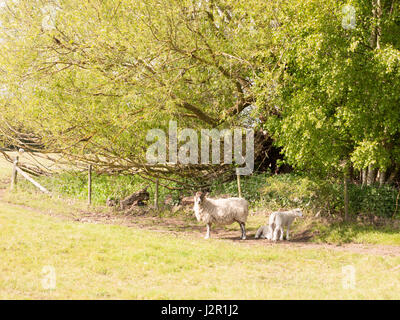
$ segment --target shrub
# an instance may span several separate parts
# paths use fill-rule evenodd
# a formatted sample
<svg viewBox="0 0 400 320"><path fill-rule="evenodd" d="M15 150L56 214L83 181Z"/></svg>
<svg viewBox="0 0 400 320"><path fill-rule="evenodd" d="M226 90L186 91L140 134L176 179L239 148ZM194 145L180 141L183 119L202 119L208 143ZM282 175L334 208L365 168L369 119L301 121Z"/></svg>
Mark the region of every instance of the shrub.
<svg viewBox="0 0 400 320"><path fill-rule="evenodd" d="M290 208L299 207L315 213L320 212L332 215L341 215L344 210L344 204L343 185L334 181L316 179L293 173L289 174L273 175L264 173L241 177L242 196L249 201L252 208L261 208L272 211L282 208ZM371 186L349 185L350 215L374 215L384 217L392 217L396 212L396 216L400 217L400 208L396 211L396 203L398 192L395 188L388 186L379 187L375 185ZM93 204L105 204L107 197L121 199L147 186L151 199L153 199L155 184L136 175L105 175L93 174ZM53 192L77 198L83 200L87 198L87 174L83 172L64 172L48 177L40 177L39 182ZM234 179L228 182L215 181L211 188L211 196L218 196L224 194L234 196L238 195L237 181ZM194 194L190 189L184 192L176 190L172 191L160 186L159 190L160 204L168 194L172 195L172 203L177 203L180 196ZM21 181L19 188L28 191L35 189L29 184ZM175 183L169 182L169 187L175 187Z"/></svg>
<svg viewBox="0 0 400 320"><path fill-rule="evenodd" d="M341 215L344 211L344 195L343 184L333 180L323 180L304 176L296 173L277 175L272 175L265 173L242 177L241 182L242 196L248 200L253 208L260 207L271 210L277 210L281 208L287 208L300 207L315 213L319 212L334 215ZM350 215L374 215L384 217L392 217L396 210L396 202L398 191L393 187L388 185L381 187L376 185L363 187L359 185L350 184L349 189ZM225 183L215 182L212 188L212 195L217 196L220 194L228 194L232 196L237 196L238 192L237 187L237 181L235 180ZM400 217L400 207L396 215Z"/></svg>

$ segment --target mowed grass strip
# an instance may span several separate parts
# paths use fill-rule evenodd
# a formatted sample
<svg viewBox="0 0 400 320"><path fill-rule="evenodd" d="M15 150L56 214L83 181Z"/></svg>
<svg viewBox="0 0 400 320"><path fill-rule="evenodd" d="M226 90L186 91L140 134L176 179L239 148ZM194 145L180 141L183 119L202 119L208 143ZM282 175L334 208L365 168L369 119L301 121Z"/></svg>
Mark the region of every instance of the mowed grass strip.
<svg viewBox="0 0 400 320"><path fill-rule="evenodd" d="M250 247L237 243L228 243L214 239L210 240L183 238L171 235L120 226L76 223L65 221L38 213L0 203L0 299L290 299L329 299L333 298L354 299L400 299L400 293L400 261L400 257L387 257L337 252L324 249L291 249L256 246ZM56 274L56 289L44 289L41 282L45 276L42 272L44 266L54 267ZM349 265L355 267L355 288L344 289L342 267Z"/></svg>

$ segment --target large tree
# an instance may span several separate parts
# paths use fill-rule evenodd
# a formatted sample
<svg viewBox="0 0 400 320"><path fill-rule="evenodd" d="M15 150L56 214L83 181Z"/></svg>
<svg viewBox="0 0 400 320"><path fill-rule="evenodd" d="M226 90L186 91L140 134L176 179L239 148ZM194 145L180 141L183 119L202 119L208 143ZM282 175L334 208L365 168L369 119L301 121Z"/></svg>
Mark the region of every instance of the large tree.
<svg viewBox="0 0 400 320"><path fill-rule="evenodd" d="M268 68L259 84L259 104L261 113L265 112L270 115L267 126L283 149L286 156L291 163L303 169L313 169L321 174L345 172L344 168L369 169L369 183L375 181L376 171L380 170L381 182L386 182L392 172L392 179L399 168L400 159L400 2L391 0L355 1L321 1L311 0L284 7L278 20L279 25L274 36L276 42L282 44L280 68L272 74Z"/></svg>
<svg viewBox="0 0 400 320"><path fill-rule="evenodd" d="M166 130L170 120L178 120L179 127L203 128L228 128L240 124L242 111L254 104L255 98L252 87L260 69L259 57L268 54L272 30L268 26L273 17L271 5L264 1L213 1L187 0L89 1L71 0L57 1L21 0L16 2L8 1L2 12L0 63L2 74L1 82L8 92L2 99L2 129L5 136L20 141L11 128L24 128L25 132L35 132L47 151L62 153L72 159L93 163L106 169L130 170L143 169L148 173L167 172L193 177L193 172L174 167L146 165L145 152L147 147L146 132L153 127Z"/></svg>

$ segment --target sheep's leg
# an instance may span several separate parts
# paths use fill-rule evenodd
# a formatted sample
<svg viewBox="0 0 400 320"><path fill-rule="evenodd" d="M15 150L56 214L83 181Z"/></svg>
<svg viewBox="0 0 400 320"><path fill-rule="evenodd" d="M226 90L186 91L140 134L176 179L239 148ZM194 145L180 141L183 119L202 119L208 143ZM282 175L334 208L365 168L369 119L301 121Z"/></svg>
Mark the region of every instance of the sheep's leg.
<svg viewBox="0 0 400 320"><path fill-rule="evenodd" d="M207 230L206 234L205 239L209 239L210 238L210 234L211 224L208 223L207 226Z"/></svg>
<svg viewBox="0 0 400 320"><path fill-rule="evenodd" d="M245 224L241 222L239 222L241 229L242 234L241 239L244 240L246 239L246 237Z"/></svg>
<svg viewBox="0 0 400 320"><path fill-rule="evenodd" d="M289 233L290 226L288 224L286 232L286 240L289 241L290 240Z"/></svg>
<svg viewBox="0 0 400 320"><path fill-rule="evenodd" d="M284 231L284 229L282 225L280 228L280 241L283 241Z"/></svg>

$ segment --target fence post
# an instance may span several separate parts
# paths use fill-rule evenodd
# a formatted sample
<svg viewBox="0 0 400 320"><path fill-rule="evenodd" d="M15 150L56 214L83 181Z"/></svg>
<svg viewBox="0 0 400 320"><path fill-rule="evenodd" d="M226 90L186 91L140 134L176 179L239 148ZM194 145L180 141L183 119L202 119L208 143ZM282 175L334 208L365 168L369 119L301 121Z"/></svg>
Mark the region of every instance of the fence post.
<svg viewBox="0 0 400 320"><path fill-rule="evenodd" d="M349 215L349 195L348 191L349 175L349 167L347 161L344 168L344 209L345 213L344 220L347 221L348 221Z"/></svg>
<svg viewBox="0 0 400 320"><path fill-rule="evenodd" d="M242 198L241 187L240 174L237 174L237 180L238 190L238 194L239 198Z"/></svg>
<svg viewBox="0 0 400 320"><path fill-rule="evenodd" d="M10 190L14 190L17 184L17 168L19 160L19 156L17 155L13 163L13 168L12 172L11 183Z"/></svg>
<svg viewBox="0 0 400 320"><path fill-rule="evenodd" d="M344 205L345 215L344 220L347 221L348 221L349 211L349 206L348 189L348 179L346 176L344 179Z"/></svg>
<svg viewBox="0 0 400 320"><path fill-rule="evenodd" d="M154 206L158 211L159 207L159 179L156 179L155 184L155 193L154 202Z"/></svg>
<svg viewBox="0 0 400 320"><path fill-rule="evenodd" d="M88 205L91 205L92 199L92 166L90 163L88 170Z"/></svg>

